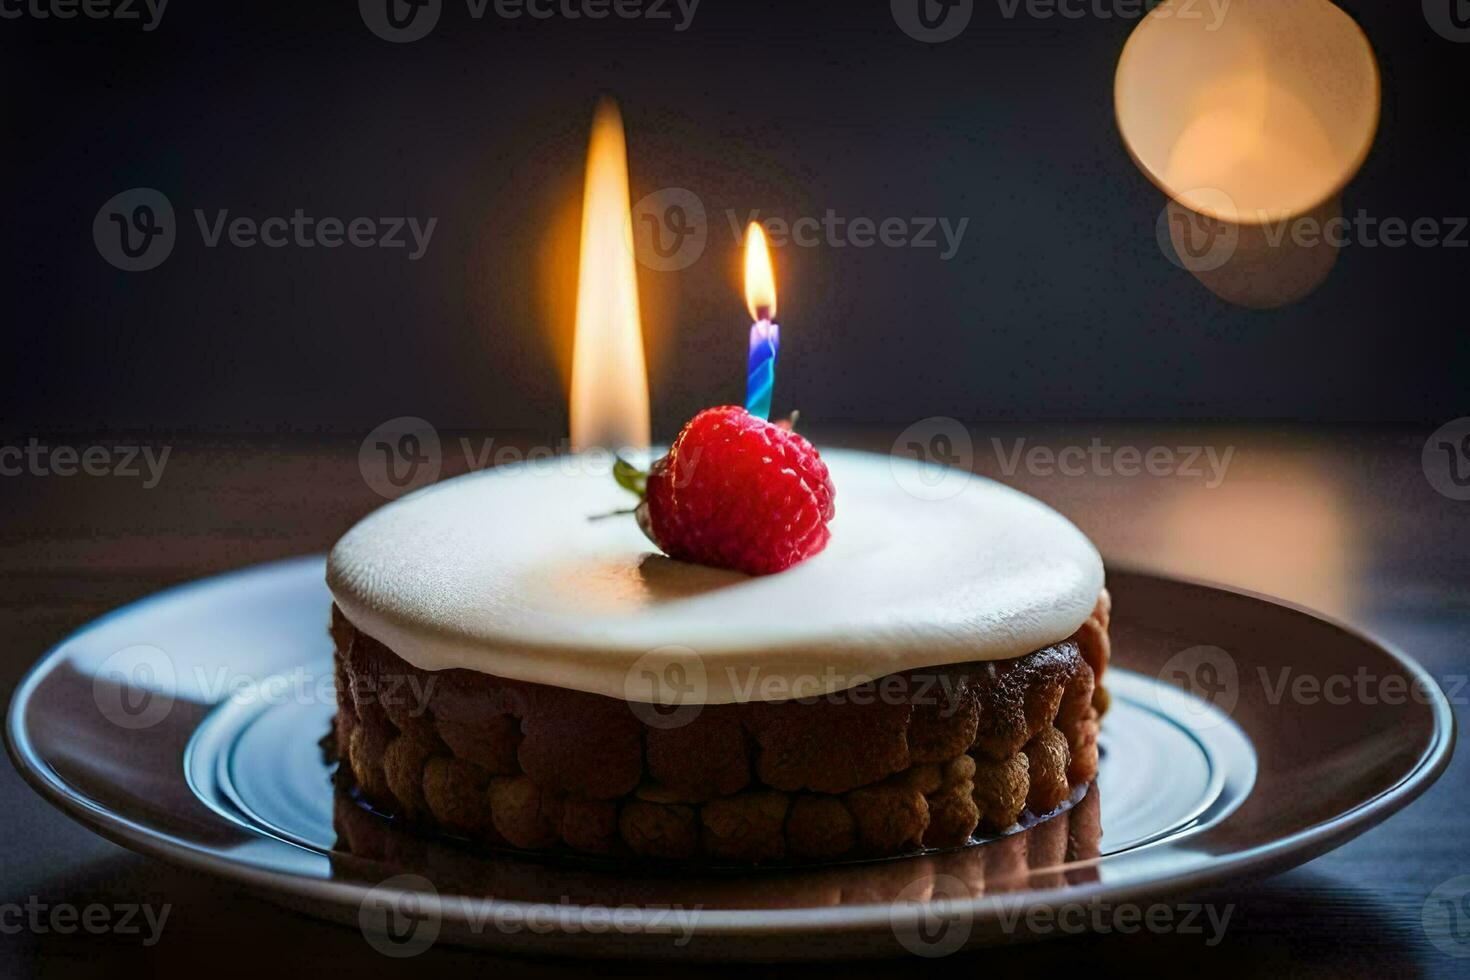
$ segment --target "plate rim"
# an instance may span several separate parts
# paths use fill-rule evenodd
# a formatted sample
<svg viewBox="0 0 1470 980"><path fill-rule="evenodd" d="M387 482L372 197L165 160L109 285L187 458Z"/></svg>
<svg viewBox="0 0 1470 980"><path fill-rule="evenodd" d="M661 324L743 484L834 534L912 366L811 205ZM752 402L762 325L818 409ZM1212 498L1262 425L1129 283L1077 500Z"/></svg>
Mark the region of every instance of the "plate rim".
<svg viewBox="0 0 1470 980"><path fill-rule="evenodd" d="M1421 796L1447 768L1457 740L1457 718L1437 680L1416 660L1391 643L1358 626L1290 600L1242 587L1148 569L1128 562L1105 562L1109 574L1165 582L1246 597L1326 624L1386 654L1431 694L1426 703L1433 721L1433 738L1411 767L1392 785L1325 822L1257 846L1215 858L1209 866L1118 884L1100 882L949 901L978 920L1025 913L1027 909L1098 901L1130 902L1142 896L1158 898L1296 867L1377 825ZM228 578L271 574L294 566L325 565L324 552L257 563L185 581L137 598L84 623L50 646L24 674L7 705L5 728L6 753L21 776L43 799L92 832L129 850L191 870L212 874L264 894L326 904L355 913L373 890L369 886L254 867L170 840L150 827L108 809L71 788L37 758L22 721L37 687L74 639L102 623ZM861 934L919 921L924 902L887 902L870 905L785 909L775 918L765 909L695 909L690 936L710 938L791 937L819 928L830 934ZM541 903L436 893L427 897L447 926L470 922L461 912L472 902L523 914L539 910Z"/></svg>

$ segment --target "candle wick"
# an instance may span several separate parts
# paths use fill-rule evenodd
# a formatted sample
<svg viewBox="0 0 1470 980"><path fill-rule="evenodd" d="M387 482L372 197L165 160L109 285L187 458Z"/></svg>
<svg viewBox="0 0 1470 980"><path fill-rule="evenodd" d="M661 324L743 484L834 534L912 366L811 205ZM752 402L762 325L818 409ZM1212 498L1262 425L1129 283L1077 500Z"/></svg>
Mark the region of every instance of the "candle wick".
<svg viewBox="0 0 1470 980"><path fill-rule="evenodd" d="M759 306L756 308L757 320L760 322L767 323L771 321L771 310L769 306Z"/></svg>

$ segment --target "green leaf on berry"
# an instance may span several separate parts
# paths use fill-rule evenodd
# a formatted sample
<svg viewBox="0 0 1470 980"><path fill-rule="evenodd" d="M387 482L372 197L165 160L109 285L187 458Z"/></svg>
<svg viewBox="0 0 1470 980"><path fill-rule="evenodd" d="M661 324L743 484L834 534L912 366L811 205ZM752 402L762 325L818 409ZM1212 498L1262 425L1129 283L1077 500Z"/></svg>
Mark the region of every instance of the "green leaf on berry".
<svg viewBox="0 0 1470 980"><path fill-rule="evenodd" d="M646 495L648 474L623 458L617 456L613 468L613 475L618 485L641 498Z"/></svg>

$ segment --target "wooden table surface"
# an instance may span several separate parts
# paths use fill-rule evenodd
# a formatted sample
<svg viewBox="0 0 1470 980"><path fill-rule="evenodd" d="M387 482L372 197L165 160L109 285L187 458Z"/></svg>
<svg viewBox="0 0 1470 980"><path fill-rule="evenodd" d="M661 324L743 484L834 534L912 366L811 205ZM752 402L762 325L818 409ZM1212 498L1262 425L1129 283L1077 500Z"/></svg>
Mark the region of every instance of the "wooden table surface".
<svg viewBox="0 0 1470 980"><path fill-rule="evenodd" d="M974 429L973 468L1017 485L1059 507L1095 539L1108 560L1249 587L1295 600L1362 626L1418 658L1453 694L1461 723L1470 693L1470 503L1451 500L1432 489L1420 461L1427 429L1126 427L1078 424ZM360 473L356 438L145 438L123 436L40 439L46 446L170 446L170 455L159 485L146 489L138 477L27 474L0 477L1 692L7 698L24 672L48 647L96 615L167 585L261 561L322 550L380 501ZM164 975L256 973L261 970L493 970L495 975L578 976L583 967L558 961L512 961L440 946L404 962L383 959L355 930L323 924L278 909L219 881L168 867L114 846L56 813L6 765L0 775L0 975L97 975L127 968ZM1082 936L950 959L791 969L800 974L882 975L913 970L971 976L1008 969L1035 975L1097 961L1145 973L1224 969L1312 976L1467 975L1470 959L1455 959L1429 941L1420 911L1435 886L1470 871L1469 768L1460 752L1438 784L1403 813L1348 845L1288 874L1201 897L1235 909L1223 941L1212 947L1195 935ZM136 936L17 931L4 910L28 903L170 903L171 911L159 943L145 947ZM1117 475L1113 464L1122 448L1176 447L1175 470L1196 445L1231 454L1223 481L1213 487L1206 456L1201 473ZM1035 447L1102 447L1079 475L1063 475L1027 453ZM819 442L890 451L897 428L816 432ZM446 476L465 469L459 434L444 434ZM608 960L598 971L642 976L642 966ZM0 445L25 445L25 434Z"/></svg>

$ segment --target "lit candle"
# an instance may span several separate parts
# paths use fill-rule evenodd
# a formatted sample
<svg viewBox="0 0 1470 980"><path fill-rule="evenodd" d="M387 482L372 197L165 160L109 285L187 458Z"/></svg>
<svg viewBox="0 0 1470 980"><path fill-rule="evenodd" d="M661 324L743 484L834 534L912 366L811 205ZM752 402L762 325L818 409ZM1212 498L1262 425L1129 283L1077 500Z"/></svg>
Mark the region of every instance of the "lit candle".
<svg viewBox="0 0 1470 980"><path fill-rule="evenodd" d="M763 419L769 419L776 366L780 343L780 327L775 321L777 304L774 275L766 237L761 224L752 222L747 231L745 261L745 292L747 307L754 321L750 334L747 382L746 408L749 413Z"/></svg>

